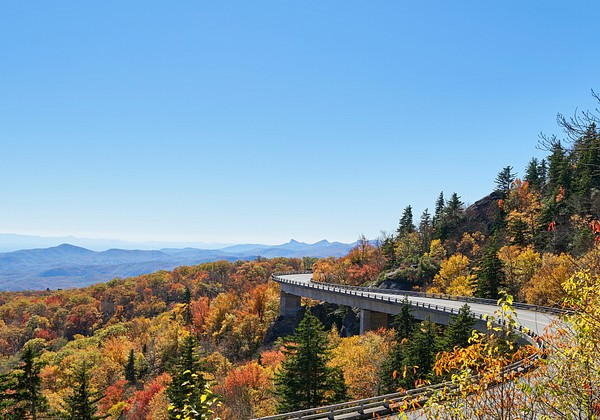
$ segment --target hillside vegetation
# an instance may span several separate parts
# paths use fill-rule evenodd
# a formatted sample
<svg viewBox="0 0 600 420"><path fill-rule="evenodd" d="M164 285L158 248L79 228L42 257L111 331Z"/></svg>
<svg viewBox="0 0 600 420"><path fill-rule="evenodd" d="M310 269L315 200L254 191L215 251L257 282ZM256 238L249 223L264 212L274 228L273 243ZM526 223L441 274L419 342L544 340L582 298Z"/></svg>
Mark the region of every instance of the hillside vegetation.
<svg viewBox="0 0 600 420"><path fill-rule="evenodd" d="M374 243L364 238L342 258L258 258L252 261L219 261L111 281L79 289L52 291L0 293L0 414L2 418L80 418L145 419L200 418L246 419L275 413L278 408L302 407L302 401L289 401L289 387L299 386L286 373L304 365L296 359L304 348L302 335L316 337L320 354L306 353L336 380L320 382L328 390L313 402L369 397L390 389L407 388L451 377L460 385L462 400L446 401L443 395L431 398L432 414L439 418L532 418L546 413L551 418L597 418L600 412L600 365L598 361L600 247L600 135L596 114L585 113L572 119L558 118L567 138L544 137L541 142L549 154L546 160L533 159L518 178L510 165L500 170L492 193L466 209L457 194L440 194L431 213L426 210L415 224L410 205L403 210L397 229ZM315 280L495 298L510 294L520 301L574 309L547 339L546 353L541 365L522 382L511 381L509 386L472 388L467 372L493 373L486 384L496 384L498 369L533 350L514 348L508 336L471 334L468 307L446 330L429 322L413 323L408 306L403 308L393 328L351 337L353 310L308 302L309 311L303 309L293 321L279 318L279 292L277 284L267 281L273 272L303 270L313 268ZM504 297L504 316L510 318L511 297ZM291 333L301 323L292 341L277 338ZM326 332L315 317L303 312L311 312L327 325Z"/></svg>

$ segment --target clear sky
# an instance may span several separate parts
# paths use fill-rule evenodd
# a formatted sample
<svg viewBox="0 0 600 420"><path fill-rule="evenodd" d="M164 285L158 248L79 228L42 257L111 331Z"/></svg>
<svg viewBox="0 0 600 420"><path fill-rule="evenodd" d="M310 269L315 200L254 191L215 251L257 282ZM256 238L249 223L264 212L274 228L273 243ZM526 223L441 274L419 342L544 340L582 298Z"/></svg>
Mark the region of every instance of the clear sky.
<svg viewBox="0 0 600 420"><path fill-rule="evenodd" d="M432 208L440 191L457 193L468 204L491 192L496 174L508 164L521 174L530 157L547 155L536 147L539 132L558 133L556 114L595 107L590 89L600 90L600 56L598 52L600 3L596 1L265 1L4 1L0 3L0 127L2 199L0 209L0 232L134 240L281 243L293 238L310 243L322 239L352 242L362 233L371 238L395 229L404 206L413 205L416 220L424 208Z"/></svg>

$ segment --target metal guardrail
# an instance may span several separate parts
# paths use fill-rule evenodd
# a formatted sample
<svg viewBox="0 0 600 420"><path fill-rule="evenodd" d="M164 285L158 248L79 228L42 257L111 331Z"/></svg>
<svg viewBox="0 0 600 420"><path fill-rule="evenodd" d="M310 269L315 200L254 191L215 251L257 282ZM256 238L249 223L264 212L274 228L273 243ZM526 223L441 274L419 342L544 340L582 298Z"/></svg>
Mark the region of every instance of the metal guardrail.
<svg viewBox="0 0 600 420"><path fill-rule="evenodd" d="M354 286L323 282L316 282L311 280L311 284L321 284L341 288L379 293L394 294L409 296L429 298L464 302L469 303L477 303L496 306L498 300L465 296L461 296L438 293L419 292L396 289L385 289L374 287L370 287ZM573 312L567 309L537 305L520 302L514 302L512 306L517 309L522 309L559 315L562 314L571 313ZM273 279L277 278L281 280L280 276L284 275L301 274L312 274L312 271L296 271L294 272L279 272L271 274Z"/></svg>
<svg viewBox="0 0 600 420"><path fill-rule="evenodd" d="M445 389L450 391L456 388L456 384L449 381L426 387L331 405L264 417L254 420L283 420L300 419L305 420L328 419L333 420L337 416L354 413L358 416L363 416L370 412L374 415L391 413L393 405L407 401L421 405L437 390ZM389 289L368 288L315 282L305 283L283 278L282 275L305 274L311 274L311 271L299 271L295 272L274 273L272 277L277 282L300 285L306 287L359 296L369 299L385 301L399 304L404 303L404 299L381 296L378 297L375 293L397 294L399 295L451 300L497 305L496 301L489 299L469 298L438 294L430 294L418 292L396 291L391 293ZM539 358L539 353L536 352L526 358L506 366L501 372L501 376L514 372L525 372L533 367L533 362ZM512 330L516 333L529 336L539 347L543 349L544 343L535 332L520 325ZM421 302L409 302L412 306L427 308L452 314L458 311L453 308ZM554 308L525 304L512 305L513 307L541 312L564 313L565 311ZM506 325L506 320L494 320L495 325ZM473 375L470 380L474 381L478 380L478 375ZM478 314L479 319L488 319L482 314Z"/></svg>
<svg viewBox="0 0 600 420"><path fill-rule="evenodd" d="M358 416L371 415L375 418L379 415L392 414L395 405L408 401L415 407L421 406L437 391L445 389L449 394L459 387L451 381L441 383L414 389L358 400L280 414L260 418L255 420L308 420L325 419L334 420L336 416L346 415L354 413ZM533 367L533 363L539 356L535 353L526 358L508 365L500 371L499 378L515 371L524 373ZM479 375L472 375L469 380L474 381L479 380Z"/></svg>
<svg viewBox="0 0 600 420"><path fill-rule="evenodd" d="M282 275L299 274L310 274L310 272L292 272L288 273L278 273L272 276L273 280L281 283L294 284L318 290L323 290L340 294L346 294L369 299L396 304L403 304L405 300L398 297L394 298L391 296L381 296L382 293L389 294L386 289L367 288L316 282L299 282L281 277ZM408 301L411 306L452 314L458 314L459 309L431 303L418 302ZM538 335L534 332L526 327L520 325L514 330L535 339ZM426 297L433 298L432 294L427 294L416 292L408 292L416 294L409 294L399 291L395 294L405 296ZM489 316L485 314L473 312L474 315L481 320L487 320ZM499 326L506 326L506 319L494 321ZM497 301L485 299L487 305L497 306ZM457 301L463 301L459 299L451 299ZM526 308L530 309L531 305Z"/></svg>

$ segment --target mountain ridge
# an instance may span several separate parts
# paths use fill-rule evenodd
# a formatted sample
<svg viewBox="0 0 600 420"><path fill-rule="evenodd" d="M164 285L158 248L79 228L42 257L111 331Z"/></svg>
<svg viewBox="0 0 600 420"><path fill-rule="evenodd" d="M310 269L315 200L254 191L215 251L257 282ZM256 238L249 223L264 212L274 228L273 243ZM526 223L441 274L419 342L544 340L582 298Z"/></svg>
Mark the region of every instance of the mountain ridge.
<svg viewBox="0 0 600 420"><path fill-rule="evenodd" d="M171 270L178 266L193 265L220 260L234 261L239 260L251 260L259 257L272 258L277 257L300 258L307 256L321 258L330 256L337 257L345 255L356 243L346 244L324 240L309 244L291 239L288 243L277 245L247 244L235 245L221 249L179 248L166 248L155 250L144 250L112 248L102 251L96 251L68 243L46 248L25 249L0 253L0 291L34 290L81 287L119 277L126 277L146 274L160 270Z"/></svg>

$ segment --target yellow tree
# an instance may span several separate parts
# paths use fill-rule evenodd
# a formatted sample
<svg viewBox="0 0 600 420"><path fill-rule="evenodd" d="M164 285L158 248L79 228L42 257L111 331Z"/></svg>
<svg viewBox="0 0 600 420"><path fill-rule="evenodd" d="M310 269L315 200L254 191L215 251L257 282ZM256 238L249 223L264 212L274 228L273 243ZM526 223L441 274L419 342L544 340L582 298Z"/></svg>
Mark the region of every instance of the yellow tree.
<svg viewBox="0 0 600 420"><path fill-rule="evenodd" d="M506 217L508 230L511 234L511 239L513 243L521 245L532 244L536 235L539 230L542 205L539 193L534 190L529 190L529 182L516 179L513 183L509 194L506 200L502 204L502 208L508 213Z"/></svg>
<svg viewBox="0 0 600 420"><path fill-rule="evenodd" d="M430 290L434 292L446 293L454 295L468 296L472 296L474 291L473 285L476 277L472 272L468 258L466 256L457 253L442 261L440 271L434 276L433 288Z"/></svg>
<svg viewBox="0 0 600 420"><path fill-rule="evenodd" d="M369 331L363 335L342 338L337 346L332 351L332 357L330 364L341 368L351 397L357 399L372 397L379 393L381 384L379 372L391 349L393 335L391 331L380 330L376 331Z"/></svg>
<svg viewBox="0 0 600 420"><path fill-rule="evenodd" d="M531 279L541 266L542 262L540 254L531 247L522 248L516 245L508 245L503 247L499 250L498 255L503 264L503 269L508 293L515 297L516 301L522 301L524 297L522 293L523 285Z"/></svg>
<svg viewBox="0 0 600 420"><path fill-rule="evenodd" d="M522 292L527 302L538 305L559 306L561 305L565 296L564 290L562 286L565 281L567 281L574 271L576 265L572 257L566 254L557 255L549 254L543 254L540 268L524 286Z"/></svg>

